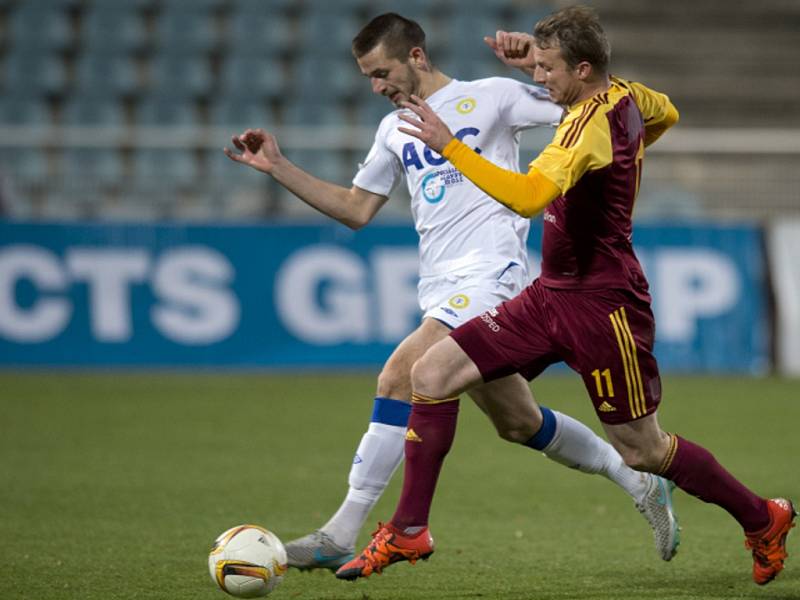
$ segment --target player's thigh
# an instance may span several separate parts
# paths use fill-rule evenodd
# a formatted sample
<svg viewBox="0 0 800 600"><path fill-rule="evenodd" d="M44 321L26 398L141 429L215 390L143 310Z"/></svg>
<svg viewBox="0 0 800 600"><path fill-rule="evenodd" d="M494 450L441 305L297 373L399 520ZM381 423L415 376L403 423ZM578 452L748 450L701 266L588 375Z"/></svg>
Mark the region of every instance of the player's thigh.
<svg viewBox="0 0 800 600"><path fill-rule="evenodd" d="M470 358L455 342L451 337L446 337L432 346L413 367L411 379L414 393L420 395L428 401L434 401L453 397L482 383L480 372Z"/></svg>
<svg viewBox="0 0 800 600"><path fill-rule="evenodd" d="M567 363L581 374L599 418L603 423L616 424L629 422L654 413L661 399L661 385L657 363L653 353L655 323L649 304L623 291L607 290L593 293L557 293L557 302L561 303L560 320L563 344L569 348Z"/></svg>
<svg viewBox="0 0 800 600"><path fill-rule="evenodd" d="M405 338L395 349L387 360L378 378L377 396L401 400L410 401L411 395L411 386L410 375L412 366L429 348L449 334L450 330L447 326L434 319L424 319L421 325Z"/></svg>

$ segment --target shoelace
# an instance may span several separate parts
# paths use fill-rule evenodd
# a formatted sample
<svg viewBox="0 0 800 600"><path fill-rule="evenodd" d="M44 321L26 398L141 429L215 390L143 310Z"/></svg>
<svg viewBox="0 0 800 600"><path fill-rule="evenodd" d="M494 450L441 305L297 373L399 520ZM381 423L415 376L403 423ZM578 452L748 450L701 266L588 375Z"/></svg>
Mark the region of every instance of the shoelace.
<svg viewBox="0 0 800 600"><path fill-rule="evenodd" d="M775 560L783 561L788 555L785 547L781 545L778 539L771 549L770 544L764 539L751 540L746 538L745 547L752 551L754 557L762 566L769 567ZM775 552L774 558L770 556L771 551Z"/></svg>
<svg viewBox="0 0 800 600"><path fill-rule="evenodd" d="M366 562L369 564L373 572L380 573L382 569L389 561L391 554L387 546L391 533L380 521L376 530L371 533L373 540L365 549L361 557Z"/></svg>

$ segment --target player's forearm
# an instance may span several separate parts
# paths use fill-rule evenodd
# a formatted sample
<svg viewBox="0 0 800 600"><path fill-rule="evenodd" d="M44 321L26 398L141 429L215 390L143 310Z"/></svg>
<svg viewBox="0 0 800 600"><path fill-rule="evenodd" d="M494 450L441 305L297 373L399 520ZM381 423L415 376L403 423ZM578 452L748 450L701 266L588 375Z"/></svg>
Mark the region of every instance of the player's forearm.
<svg viewBox="0 0 800 600"><path fill-rule="evenodd" d="M539 213L561 193L558 187L540 173L534 169L528 175L506 170L495 165L476 153L457 139L453 139L443 150L443 156L477 186L490 196L521 216L531 217Z"/></svg>
<svg viewBox="0 0 800 600"><path fill-rule="evenodd" d="M323 180L315 177L293 164L288 160L284 159L275 165L271 173L272 177L301 200L313 208L353 229L357 229L368 223L374 213L370 214L366 208L353 201L349 189Z"/></svg>

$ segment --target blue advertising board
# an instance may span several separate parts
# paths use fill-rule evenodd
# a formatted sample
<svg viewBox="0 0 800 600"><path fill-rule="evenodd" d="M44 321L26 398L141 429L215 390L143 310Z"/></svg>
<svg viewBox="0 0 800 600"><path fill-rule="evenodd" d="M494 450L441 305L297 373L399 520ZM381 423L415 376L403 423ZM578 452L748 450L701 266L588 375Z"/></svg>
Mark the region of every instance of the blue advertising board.
<svg viewBox="0 0 800 600"><path fill-rule="evenodd" d="M356 233L338 225L192 226L188 225L42 224L2 222L0 226L0 366L110 366L288 368L377 367L419 322L416 289L417 261L416 234L410 225L373 225ZM635 244L651 282L657 323L657 355L663 370L761 372L769 367L769 319L762 235L758 228L705 225L636 227ZM530 241L533 269L537 269L541 230L534 223Z"/></svg>

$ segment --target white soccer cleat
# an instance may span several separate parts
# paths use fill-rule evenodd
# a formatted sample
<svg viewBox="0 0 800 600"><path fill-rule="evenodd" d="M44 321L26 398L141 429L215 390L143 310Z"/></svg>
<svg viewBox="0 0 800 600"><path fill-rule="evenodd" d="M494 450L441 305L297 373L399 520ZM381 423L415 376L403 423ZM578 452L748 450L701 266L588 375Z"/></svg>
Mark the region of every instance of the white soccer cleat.
<svg viewBox="0 0 800 600"><path fill-rule="evenodd" d="M672 491L675 487L675 483L655 475L651 475L647 490L642 501L635 503L636 507L645 517L653 530L657 553L663 560L668 561L672 559L677 552L680 541L680 530L676 516L673 510Z"/></svg>
<svg viewBox="0 0 800 600"><path fill-rule="evenodd" d="M319 529L310 534L291 541L285 544L288 565L302 570L308 570L324 568L334 571L353 558L354 548L344 548L336 544L330 536Z"/></svg>

